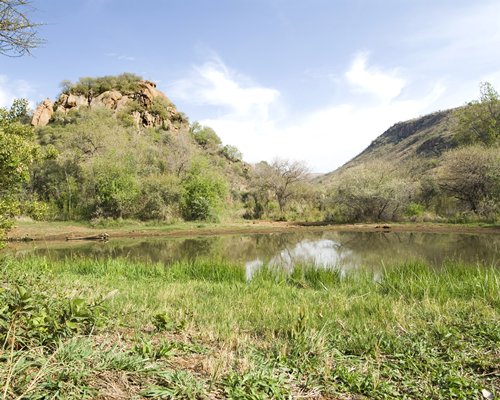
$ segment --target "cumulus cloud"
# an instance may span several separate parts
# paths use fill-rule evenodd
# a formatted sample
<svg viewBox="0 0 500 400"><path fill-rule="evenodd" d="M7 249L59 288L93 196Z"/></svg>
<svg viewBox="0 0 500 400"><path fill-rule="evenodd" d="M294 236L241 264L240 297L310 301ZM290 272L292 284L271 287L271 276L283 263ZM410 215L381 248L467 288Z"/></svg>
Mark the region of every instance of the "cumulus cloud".
<svg viewBox="0 0 500 400"><path fill-rule="evenodd" d="M230 70L221 60L217 58L194 68L190 77L175 82L169 91L174 97L194 102L198 104L224 107L226 117L230 116L234 118L243 117L257 114L260 118L268 118L270 106L275 103L280 94L278 90L264 87L254 84L249 78Z"/></svg>
<svg viewBox="0 0 500 400"><path fill-rule="evenodd" d="M190 76L174 83L169 90L173 98L214 108L216 117L202 119L200 123L213 127L225 143L236 145L243 153L248 162L269 161L278 156L306 161L314 171L325 172L335 169L361 151L374 139L395 122L415 117L424 112L441 96L446 88L439 82L424 95L411 99L400 99L400 94L407 82L394 70L387 70L370 64L366 53L360 53L354 59L349 70L342 74L338 84L356 92L371 93L371 100L360 105L355 99L339 103L331 103L307 112L294 112L286 107L278 89L258 85L249 78L230 69L219 59L210 61L192 69Z"/></svg>
<svg viewBox="0 0 500 400"><path fill-rule="evenodd" d="M19 98L24 98L29 99L33 98L34 91L31 85L26 81L22 80L18 80L12 81L5 75L0 75L0 107L10 107L14 99ZM31 100L29 104L31 108L35 105Z"/></svg>
<svg viewBox="0 0 500 400"><path fill-rule="evenodd" d="M403 78L399 77L397 70L384 71L374 66L368 66L368 53L359 53L355 58L350 68L345 74L348 81L353 87L362 92L372 94L384 101L388 101L397 97L405 86L406 82Z"/></svg>

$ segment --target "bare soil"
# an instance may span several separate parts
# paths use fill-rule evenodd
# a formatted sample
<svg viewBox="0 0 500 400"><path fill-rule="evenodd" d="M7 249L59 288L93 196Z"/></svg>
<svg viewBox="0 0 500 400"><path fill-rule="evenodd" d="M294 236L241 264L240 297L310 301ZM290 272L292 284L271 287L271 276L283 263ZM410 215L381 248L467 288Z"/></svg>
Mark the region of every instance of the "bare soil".
<svg viewBox="0 0 500 400"><path fill-rule="evenodd" d="M149 226L145 225L126 225L122 227L96 228L83 225L52 222L31 222L27 223L21 221L9 234L8 241L57 241L106 234L111 238L160 237L176 237L214 235L264 233L302 231L362 231L373 232L377 231L447 233L481 233L500 234L500 226L489 226L429 223L363 224L344 224L340 225L300 222L257 221L226 224L179 224L174 226L164 225Z"/></svg>

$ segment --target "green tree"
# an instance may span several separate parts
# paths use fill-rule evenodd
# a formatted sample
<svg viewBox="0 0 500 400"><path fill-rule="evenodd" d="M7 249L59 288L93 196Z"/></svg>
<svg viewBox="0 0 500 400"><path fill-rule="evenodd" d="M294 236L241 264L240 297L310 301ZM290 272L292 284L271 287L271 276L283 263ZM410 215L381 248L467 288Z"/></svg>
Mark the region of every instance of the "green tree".
<svg viewBox="0 0 500 400"><path fill-rule="evenodd" d="M187 175L182 184L183 192L182 190L181 207L183 215L186 220L212 220L217 219L217 213L224 198L227 193L227 183L221 176L214 172L212 172L206 162L199 160L193 163Z"/></svg>
<svg viewBox="0 0 500 400"><path fill-rule="evenodd" d="M99 95L106 91L113 90L117 90L126 94L134 92L139 89L139 83L143 78L132 73L123 73L116 76L88 77L82 77L74 84L69 81L63 81L61 84L63 92L86 96L89 97L94 97Z"/></svg>
<svg viewBox="0 0 500 400"><path fill-rule="evenodd" d="M35 23L28 18L27 14L31 8L31 2L27 0L0 0L0 54L11 56L21 56L26 54L30 54L31 50L39 46L42 42L37 35L37 29L41 24Z"/></svg>
<svg viewBox="0 0 500 400"><path fill-rule="evenodd" d="M30 126L26 125L21 122L25 117L27 113L27 100L15 100L10 110L4 108L0 108L0 236L3 236L8 229L12 226L12 220L20 211L20 204L19 195L23 184L28 181L30 176L29 169L35 158L37 153L37 147L33 140L33 130Z"/></svg>
<svg viewBox="0 0 500 400"><path fill-rule="evenodd" d="M100 157L93 161L91 172L93 176L87 180L94 185L90 188L93 201L90 211L89 216L94 217L127 218L133 216L136 207L139 194L139 185L137 180L135 163L132 157L114 156L109 154L105 157Z"/></svg>
<svg viewBox="0 0 500 400"><path fill-rule="evenodd" d="M459 144L466 145L481 143L488 146L498 144L500 137L500 99L499 95L491 84L486 82L480 84L480 99L475 101L470 102L467 106L463 107L455 112L456 124L456 129L455 138Z"/></svg>
<svg viewBox="0 0 500 400"><path fill-rule="evenodd" d="M207 150L215 150L219 148L222 142L220 138L212 128L205 126L200 125L198 122L194 122L191 127L190 130L191 133L196 142L203 148Z"/></svg>
<svg viewBox="0 0 500 400"><path fill-rule="evenodd" d="M242 154L237 147L230 145L225 145L221 150L221 155L223 155L228 160L233 162L237 162L242 161L243 156Z"/></svg>

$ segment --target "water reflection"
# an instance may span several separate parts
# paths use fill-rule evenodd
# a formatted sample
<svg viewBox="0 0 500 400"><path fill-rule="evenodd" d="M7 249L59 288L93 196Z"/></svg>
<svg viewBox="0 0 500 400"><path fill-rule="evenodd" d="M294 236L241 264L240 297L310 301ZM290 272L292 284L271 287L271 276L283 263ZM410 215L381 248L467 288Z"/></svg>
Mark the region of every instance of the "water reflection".
<svg viewBox="0 0 500 400"><path fill-rule="evenodd" d="M12 244L8 251L17 255L34 254L45 256L50 259L60 259L70 257L88 257L97 259L114 258L126 258L139 261L160 262L168 265L181 260L192 260L198 258L212 258L223 259L245 265L249 276L264 264L281 266L289 270L298 263L314 263L317 267L330 268L338 268L342 271L361 268L376 270L392 264L416 260L439 266L446 260L458 260L469 264L484 263L497 265L500 245L500 236L489 234L460 234L393 232L304 232L183 238L116 239L106 243L81 243L76 242Z"/></svg>

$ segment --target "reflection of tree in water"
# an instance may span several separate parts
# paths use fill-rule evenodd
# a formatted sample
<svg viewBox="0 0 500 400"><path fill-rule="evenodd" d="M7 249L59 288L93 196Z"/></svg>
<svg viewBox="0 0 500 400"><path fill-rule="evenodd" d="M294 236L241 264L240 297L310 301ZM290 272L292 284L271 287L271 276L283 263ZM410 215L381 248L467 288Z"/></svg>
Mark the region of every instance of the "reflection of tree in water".
<svg viewBox="0 0 500 400"><path fill-rule="evenodd" d="M16 252L21 254L31 252L52 259L63 259L69 257L81 257L94 259L123 258L140 261L161 262L167 265L175 261L202 258L224 259L241 264L258 261L262 263L274 262L290 265L296 262L306 261L307 257L325 265L330 262L343 269L355 268L359 266L376 268L406 261L421 260L433 265L439 265L447 259L460 260L467 263L485 262L498 264L497 256L500 246L500 237L496 235L486 235L409 232L331 232L299 232L243 235L207 236L192 238L164 238L118 239L105 243L79 243L73 242L54 244L49 244L45 247L39 243L18 246Z"/></svg>
<svg viewBox="0 0 500 400"><path fill-rule="evenodd" d="M190 259L203 258L211 256L214 257L218 257L219 255L217 250L219 250L222 241L221 237L217 237L205 237L201 238L187 239L183 240L176 250L180 257Z"/></svg>
<svg viewBox="0 0 500 400"><path fill-rule="evenodd" d="M383 260L386 265L403 261L421 260L437 266L447 259L458 260L471 263L482 262L488 263L493 262L500 246L500 238L496 235L451 234L447 233L401 232L327 232L324 237L332 236L344 247L350 249L362 258L367 265L376 263L380 264Z"/></svg>

